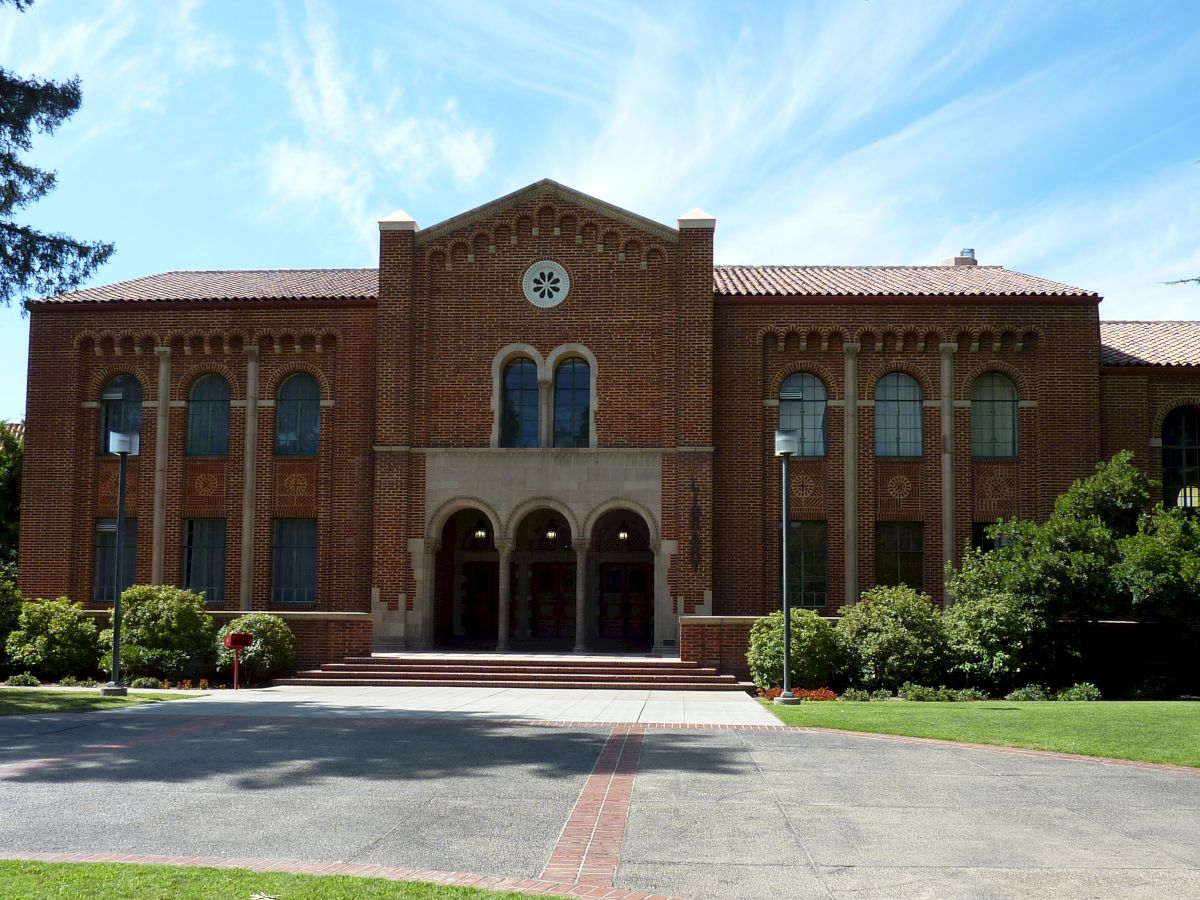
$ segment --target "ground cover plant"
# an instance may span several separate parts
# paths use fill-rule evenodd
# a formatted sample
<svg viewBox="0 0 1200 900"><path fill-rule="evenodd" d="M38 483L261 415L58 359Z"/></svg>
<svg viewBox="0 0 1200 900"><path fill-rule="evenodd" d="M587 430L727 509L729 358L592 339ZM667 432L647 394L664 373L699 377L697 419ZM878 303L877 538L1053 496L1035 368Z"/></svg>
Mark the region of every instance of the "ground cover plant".
<svg viewBox="0 0 1200 900"><path fill-rule="evenodd" d="M104 697L97 692L38 690L0 689L0 716L57 713L77 713L110 710L129 706L187 698L189 695L160 692L152 694L146 693L130 693L125 697ZM6 896L1 890L0 896Z"/></svg>
<svg viewBox="0 0 1200 900"><path fill-rule="evenodd" d="M803 703L792 707L769 707L785 724L930 738L1200 767L1200 702L1118 701L1088 702L1033 701L1029 702L988 701L980 702Z"/></svg>
<svg viewBox="0 0 1200 900"><path fill-rule="evenodd" d="M405 882L333 875L323 876L255 872L247 870L90 863L50 863L0 860L0 895L9 900L43 900L47 897L86 897L90 900L126 900L130 898L171 898L177 900L241 900L255 896L297 900L445 900L520 900L527 895L416 882Z"/></svg>

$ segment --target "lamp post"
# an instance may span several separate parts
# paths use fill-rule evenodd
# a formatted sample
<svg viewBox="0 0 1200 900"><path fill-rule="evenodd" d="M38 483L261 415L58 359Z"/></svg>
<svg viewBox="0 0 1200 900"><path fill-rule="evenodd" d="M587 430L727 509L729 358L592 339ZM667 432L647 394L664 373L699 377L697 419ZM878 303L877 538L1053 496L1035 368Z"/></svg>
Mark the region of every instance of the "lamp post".
<svg viewBox="0 0 1200 900"><path fill-rule="evenodd" d="M792 693L790 667L791 659L790 636L791 632L788 575L788 564L790 528L789 499L790 501L789 466L790 457L796 454L799 448L798 432L794 430L776 430L775 435L775 455L781 458L782 467L781 552L781 602L783 617L784 636L783 643L783 685L781 695L774 700L776 705L791 705L799 702Z"/></svg>
<svg viewBox="0 0 1200 900"><path fill-rule="evenodd" d="M119 459L118 490L115 547L113 625L112 654L110 682L101 688L101 694L107 696L124 696L127 692L120 679L120 632L122 573L127 461L128 455L138 455L140 441L138 432L110 432L108 452L117 455Z"/></svg>

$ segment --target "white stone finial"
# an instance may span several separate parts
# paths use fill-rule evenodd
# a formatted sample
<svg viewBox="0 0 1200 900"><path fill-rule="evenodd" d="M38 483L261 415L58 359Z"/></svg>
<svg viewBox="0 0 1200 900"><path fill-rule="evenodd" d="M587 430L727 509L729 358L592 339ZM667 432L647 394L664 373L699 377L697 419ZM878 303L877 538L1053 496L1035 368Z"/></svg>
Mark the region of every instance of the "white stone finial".
<svg viewBox="0 0 1200 900"><path fill-rule="evenodd" d="M380 231L410 231L414 232L418 230L418 226L416 222L408 213L401 209L394 212L380 219L378 223Z"/></svg>
<svg viewBox="0 0 1200 900"><path fill-rule="evenodd" d="M716 217L697 207L686 213L678 219L678 225L679 229L686 229L691 228L713 230L716 226Z"/></svg>

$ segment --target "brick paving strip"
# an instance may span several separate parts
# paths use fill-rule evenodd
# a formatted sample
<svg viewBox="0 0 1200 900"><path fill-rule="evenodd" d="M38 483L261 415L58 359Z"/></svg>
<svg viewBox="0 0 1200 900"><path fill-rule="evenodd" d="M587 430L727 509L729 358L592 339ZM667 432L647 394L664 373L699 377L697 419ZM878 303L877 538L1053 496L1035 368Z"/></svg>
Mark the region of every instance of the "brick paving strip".
<svg viewBox="0 0 1200 900"><path fill-rule="evenodd" d="M592 884L565 883L544 879L531 879L365 864L281 859L151 855L112 853L23 853L0 850L0 859L54 863L109 863L231 869L310 875L338 875L400 881L417 881L457 887L471 887L535 895L599 898L603 900L681 900L681 898Z"/></svg>
<svg viewBox="0 0 1200 900"><path fill-rule="evenodd" d="M574 882L611 888L615 879L626 820L643 742L643 730L639 725L613 728L542 872L542 878L554 881Z"/></svg>

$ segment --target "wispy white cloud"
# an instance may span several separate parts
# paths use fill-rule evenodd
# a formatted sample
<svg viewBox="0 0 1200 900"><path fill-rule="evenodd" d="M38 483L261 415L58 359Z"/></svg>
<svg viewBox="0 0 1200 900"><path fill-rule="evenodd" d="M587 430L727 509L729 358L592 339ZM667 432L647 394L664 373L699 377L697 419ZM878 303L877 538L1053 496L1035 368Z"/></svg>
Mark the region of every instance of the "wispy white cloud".
<svg viewBox="0 0 1200 900"><path fill-rule="evenodd" d="M377 49L364 60L350 59L339 40L332 10L316 2L308 4L303 23L298 29L281 6L278 17L278 38L268 55L272 63L265 71L279 70L291 114L301 133L270 142L262 150L272 212L299 208L317 217L331 206L359 240L370 240L372 227L379 214L377 188L386 183L388 196L402 195L435 178L467 183L480 175L491 157L494 141L491 131L465 120L452 94L436 102L407 89L402 68L387 72L387 55Z"/></svg>

